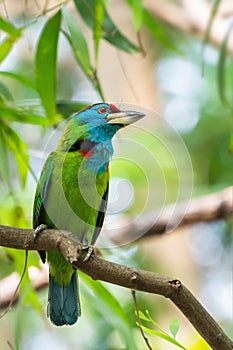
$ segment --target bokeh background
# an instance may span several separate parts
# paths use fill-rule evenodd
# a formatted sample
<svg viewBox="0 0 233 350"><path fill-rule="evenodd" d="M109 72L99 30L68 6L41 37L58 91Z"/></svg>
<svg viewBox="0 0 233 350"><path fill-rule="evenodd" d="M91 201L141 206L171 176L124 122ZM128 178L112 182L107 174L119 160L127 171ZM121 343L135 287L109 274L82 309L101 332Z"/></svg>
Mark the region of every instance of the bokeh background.
<svg viewBox="0 0 233 350"><path fill-rule="evenodd" d="M39 45L43 33L48 47L54 44L53 29L43 31L49 19L54 18L61 5L60 1L4 1L0 2L1 23L0 70L0 154L1 164L0 177L0 224L18 227L31 227L33 201L36 184L42 165L50 151L55 148L66 118L83 106L103 100L117 104L122 110L131 108L145 111L146 117L138 123L120 132L114 141L115 153L111 166L110 202L104 230L98 244L103 257L119 263L168 275L181 280L194 294L221 325L229 336L233 338L232 273L232 220L218 220L207 223L200 223L160 235L135 241L131 238L116 246L111 239L116 238L113 228L118 232L146 213L162 213L168 203L185 202L184 214L190 200L222 190L232 185L233 162L232 151L232 51L230 26L233 7L230 1L182 1L179 5L172 1L103 1L65 1L58 41L56 75L48 64L45 69ZM146 349L137 324L131 292L122 288L92 281L86 276L80 274L82 317L75 326L59 328L52 326L46 317L47 292L46 283L47 268L41 266L36 252L29 252L29 271L35 283L41 285L41 291L34 292L27 273L23 280L18 301L0 321L0 349L57 349ZM176 339L186 348L192 350L210 349L175 306L160 296L137 293L140 311L148 310L154 321L171 336L169 325L178 317L180 326ZM3 313L6 307L3 302L3 297L14 290L18 274L22 274L25 258L24 252L0 248L0 299ZM115 32L105 28L103 23L102 33L98 34L90 25L99 14L95 6L104 6L115 25ZM178 347L157 336L148 335L151 345L157 349L174 349ZM81 31L76 52L65 35L72 28ZM88 69L82 61L87 46L93 70L88 77ZM118 28L123 38L114 35ZM55 81L54 90L46 91ZM14 29L3 24L12 23ZM97 35L104 37L98 42ZM214 18L213 7L217 11ZM16 28L24 28L17 32Z"/></svg>

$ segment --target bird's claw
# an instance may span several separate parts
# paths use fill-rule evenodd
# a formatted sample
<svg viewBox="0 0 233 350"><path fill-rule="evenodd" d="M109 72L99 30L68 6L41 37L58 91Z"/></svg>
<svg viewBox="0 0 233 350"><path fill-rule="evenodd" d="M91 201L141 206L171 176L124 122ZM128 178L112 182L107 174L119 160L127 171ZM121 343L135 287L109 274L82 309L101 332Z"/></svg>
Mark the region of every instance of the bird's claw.
<svg viewBox="0 0 233 350"><path fill-rule="evenodd" d="M85 258L83 259L83 263L84 262L88 261L90 257L93 253L94 252L94 248L93 245L87 245L89 246L85 246L84 245L83 250L87 250L87 252Z"/></svg>
<svg viewBox="0 0 233 350"><path fill-rule="evenodd" d="M41 224L35 228L34 233L34 242L35 244L37 240L42 231L43 231L48 228L46 224Z"/></svg>

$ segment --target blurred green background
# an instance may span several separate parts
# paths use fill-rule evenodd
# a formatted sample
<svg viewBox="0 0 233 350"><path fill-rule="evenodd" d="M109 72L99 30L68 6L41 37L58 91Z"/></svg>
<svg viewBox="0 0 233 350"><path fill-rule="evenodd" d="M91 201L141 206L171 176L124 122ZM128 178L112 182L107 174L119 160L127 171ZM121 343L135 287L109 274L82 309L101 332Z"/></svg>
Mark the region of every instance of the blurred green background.
<svg viewBox="0 0 233 350"><path fill-rule="evenodd" d="M198 39L187 30L173 26L166 19L152 11L153 1L120 1L78 0L65 2L63 8L58 1L4 1L0 3L1 19L0 66L0 224L18 227L31 227L33 201L37 178L48 153L55 148L67 117L87 105L104 100L115 104L124 109L132 108L145 111L146 117L135 125L120 132L114 142L115 153L111 166L110 202L104 231L98 244L104 258L123 264L172 276L181 280L195 295L222 326L229 336L233 337L232 298L232 220L202 223L158 237L131 242L116 248L111 241L113 228L126 229L129 222L135 222L149 212L156 212L155 221L168 203L186 201L185 210L191 197L199 197L232 186L233 163L232 152L232 72L231 47L226 47L228 37L223 35L223 42L213 47L207 40L207 24ZM74 327L56 328L46 319L47 287L36 293L33 289L27 273L21 286L19 302L0 320L0 349L57 349L146 349L138 328L131 292L122 288L92 281L86 276L80 274L82 317ZM179 311L168 301L158 296L137 293L140 311L148 310L152 318L172 337L170 328L179 318L180 326L176 339L185 348L192 350L210 349ZM25 258L25 252L0 248L0 303L8 288L17 278L12 273L22 274ZM29 269L37 281L48 272L42 270L37 253L30 251L28 265L39 268ZM157 336L147 334L152 347L158 349L175 349L179 347ZM176 6L182 22L182 15L187 9L172 2L159 0L161 14L166 6ZM209 4L207 18L211 19L211 4ZM215 1L215 9L222 2ZM230 17L224 16L225 25ZM3 280L11 274L11 280ZM209 33L209 41L213 41Z"/></svg>

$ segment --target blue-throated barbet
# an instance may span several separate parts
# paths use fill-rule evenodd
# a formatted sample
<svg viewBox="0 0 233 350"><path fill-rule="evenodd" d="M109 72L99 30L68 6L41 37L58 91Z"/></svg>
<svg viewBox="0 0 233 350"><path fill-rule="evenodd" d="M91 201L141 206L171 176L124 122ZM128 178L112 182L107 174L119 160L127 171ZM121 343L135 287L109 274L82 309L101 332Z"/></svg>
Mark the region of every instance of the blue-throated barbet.
<svg viewBox="0 0 233 350"><path fill-rule="evenodd" d="M84 244L94 245L100 232L104 219L108 197L109 179L109 163L113 153L112 138L118 130L142 118L145 114L130 110L120 111L114 104L97 103L82 110L71 117L60 140L56 150L49 155L43 169L37 186L34 203L33 220L33 227L36 228L43 223L49 228L55 228L69 231L76 235L78 240ZM47 251L47 258L49 265L49 283L48 314L52 322L58 326L75 324L81 313L76 272L59 251ZM39 251L41 258L44 263L46 258L44 251Z"/></svg>

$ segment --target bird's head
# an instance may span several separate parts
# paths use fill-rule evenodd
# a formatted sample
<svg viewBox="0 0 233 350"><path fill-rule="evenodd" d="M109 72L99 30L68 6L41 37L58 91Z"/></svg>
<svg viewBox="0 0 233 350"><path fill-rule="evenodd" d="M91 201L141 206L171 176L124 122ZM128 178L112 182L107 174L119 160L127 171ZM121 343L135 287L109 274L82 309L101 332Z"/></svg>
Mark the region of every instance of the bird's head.
<svg viewBox="0 0 233 350"><path fill-rule="evenodd" d="M76 114L74 114L72 118L68 124L66 128L61 141L66 149L71 146L76 142L82 141L86 139L90 139L96 142L103 142L111 139L118 130L141 119L144 115L143 113L131 110L122 111L113 104L103 103L98 103L87 107Z"/></svg>
<svg viewBox="0 0 233 350"><path fill-rule="evenodd" d="M79 125L88 124L92 127L97 127L103 125L108 125L112 128L113 124L117 130L118 129L127 125L131 124L135 122L144 116L143 113L130 110L124 111L120 111L115 105L106 103L97 103L86 108L81 111L74 116L74 120L75 119L79 120Z"/></svg>

